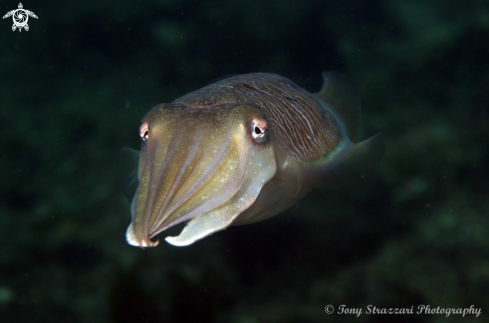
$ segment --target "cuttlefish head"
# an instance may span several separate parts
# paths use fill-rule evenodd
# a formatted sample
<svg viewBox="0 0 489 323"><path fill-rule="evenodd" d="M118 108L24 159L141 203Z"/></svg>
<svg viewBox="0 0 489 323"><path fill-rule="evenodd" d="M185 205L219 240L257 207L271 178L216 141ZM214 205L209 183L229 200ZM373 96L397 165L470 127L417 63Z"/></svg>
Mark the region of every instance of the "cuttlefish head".
<svg viewBox="0 0 489 323"><path fill-rule="evenodd" d="M127 240L131 245L143 247L156 246L159 242L150 240L162 231L184 221L189 221L179 236L166 238L167 242L177 246L184 246L229 226L238 215L252 205L259 194L261 189L275 174L277 169L272 142L269 137L268 120L262 109L247 103L234 103L199 109L189 107L183 104L165 104L154 107L143 119L140 128L142 144L139 160L138 178L139 183L131 205L132 221L126 233Z"/></svg>

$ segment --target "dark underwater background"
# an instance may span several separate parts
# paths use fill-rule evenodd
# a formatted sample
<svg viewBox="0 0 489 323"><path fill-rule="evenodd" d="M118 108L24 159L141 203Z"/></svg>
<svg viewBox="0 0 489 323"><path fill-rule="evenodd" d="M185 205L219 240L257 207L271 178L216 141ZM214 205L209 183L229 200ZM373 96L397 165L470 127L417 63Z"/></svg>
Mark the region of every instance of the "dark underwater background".
<svg viewBox="0 0 489 323"><path fill-rule="evenodd" d="M0 322L73 323L96 322L192 322L280 323L304 322L485 322L489 321L489 3L485 0L457 1L436 0L310 1L227 0L189 1L86 1L27 1L22 4L40 18L29 18L30 31L11 32L12 18L0 20ZM362 139L381 132L386 142L386 154L376 169L357 184L334 190L315 190L286 213L261 223L230 228L182 249L163 242L156 248L144 250L127 245L124 234L130 222L129 203L117 186L118 150L124 146L139 148L139 121L153 105L170 101L223 76L253 72L274 72L287 77L313 93L319 90L323 70L338 70L346 73L358 89L362 100ZM481 308L479 315L365 315L368 304L380 307L400 307ZM327 304L364 309L361 316L324 313ZM18 7L18 1L1 1L1 16ZM160 238L177 233L178 229L161 234Z"/></svg>

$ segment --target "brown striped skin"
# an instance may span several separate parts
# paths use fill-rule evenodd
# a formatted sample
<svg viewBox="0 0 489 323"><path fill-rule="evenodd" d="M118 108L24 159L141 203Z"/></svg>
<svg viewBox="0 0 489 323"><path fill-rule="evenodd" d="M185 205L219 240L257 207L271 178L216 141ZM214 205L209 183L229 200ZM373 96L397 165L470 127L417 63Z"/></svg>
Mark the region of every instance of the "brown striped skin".
<svg viewBox="0 0 489 323"><path fill-rule="evenodd" d="M301 163L313 161L329 152L338 144L340 137L337 124L331 116L324 112L310 93L298 86L290 80L277 74L263 73L251 73L228 78L195 91L176 99L173 103L182 103L196 109L206 108L225 103L250 102L263 108L270 122L270 130L280 168L285 167L298 168Z"/></svg>

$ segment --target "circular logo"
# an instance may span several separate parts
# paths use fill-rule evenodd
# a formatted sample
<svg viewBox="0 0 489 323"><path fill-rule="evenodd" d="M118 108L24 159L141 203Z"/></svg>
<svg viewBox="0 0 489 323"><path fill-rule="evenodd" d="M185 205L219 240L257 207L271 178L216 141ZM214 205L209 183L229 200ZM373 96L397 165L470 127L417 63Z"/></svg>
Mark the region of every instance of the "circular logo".
<svg viewBox="0 0 489 323"><path fill-rule="evenodd" d="M325 306L325 312L328 314L330 314L334 312L334 307L332 305L329 305Z"/></svg>
<svg viewBox="0 0 489 323"><path fill-rule="evenodd" d="M23 26L27 23L28 17L27 13L24 11L26 10L18 9L13 16L14 23L18 26Z"/></svg>

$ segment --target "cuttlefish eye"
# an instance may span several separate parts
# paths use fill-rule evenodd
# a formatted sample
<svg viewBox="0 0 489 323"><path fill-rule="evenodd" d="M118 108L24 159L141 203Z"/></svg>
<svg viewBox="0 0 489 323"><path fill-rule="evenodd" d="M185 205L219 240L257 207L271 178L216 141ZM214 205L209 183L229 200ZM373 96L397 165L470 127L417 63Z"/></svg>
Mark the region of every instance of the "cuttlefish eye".
<svg viewBox="0 0 489 323"><path fill-rule="evenodd" d="M268 126L266 121L262 119L258 119L256 118L252 120L251 125L251 132L253 140L258 143L262 143L266 141L268 139L269 135Z"/></svg>
<svg viewBox="0 0 489 323"><path fill-rule="evenodd" d="M141 123L140 130L140 137L141 137L143 141L147 141L149 136L148 135L149 130L148 123L146 122L142 124Z"/></svg>

